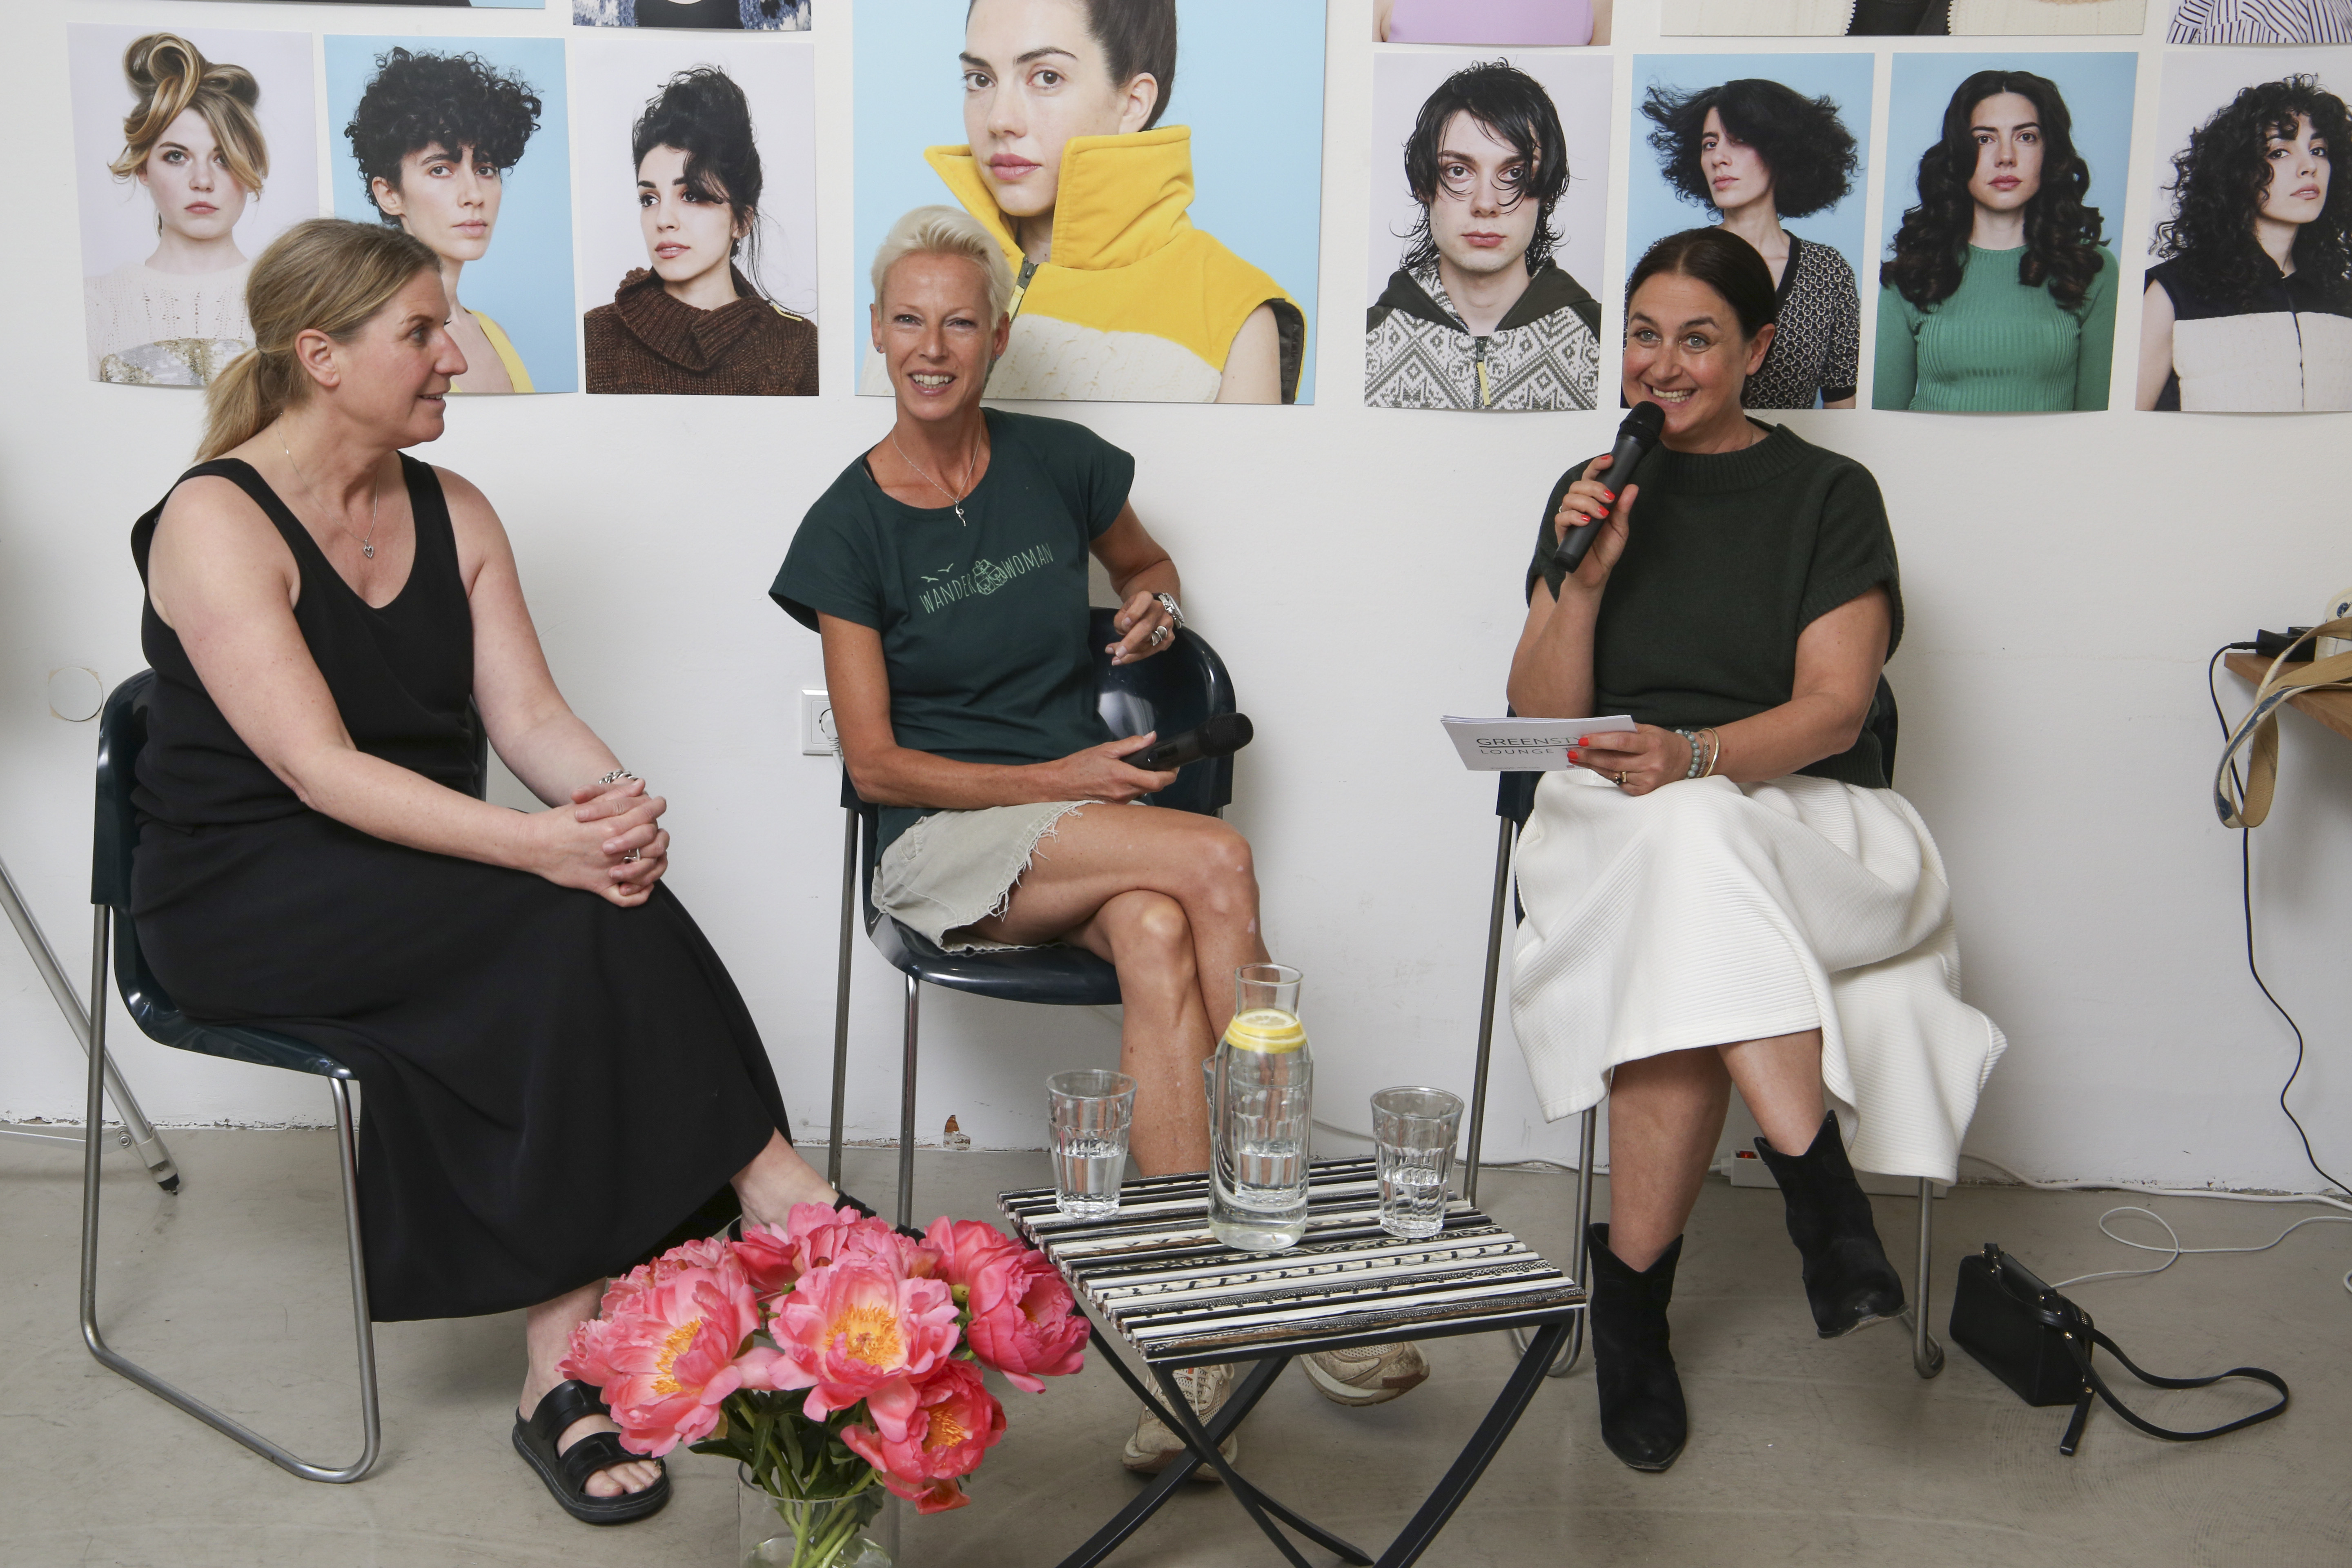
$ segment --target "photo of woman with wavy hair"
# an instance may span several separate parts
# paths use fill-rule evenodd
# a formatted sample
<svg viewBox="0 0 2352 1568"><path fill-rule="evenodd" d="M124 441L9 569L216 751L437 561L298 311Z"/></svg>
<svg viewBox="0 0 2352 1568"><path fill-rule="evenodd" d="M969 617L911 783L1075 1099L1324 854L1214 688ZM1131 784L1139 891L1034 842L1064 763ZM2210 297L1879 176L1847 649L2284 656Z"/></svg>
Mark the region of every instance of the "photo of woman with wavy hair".
<svg viewBox="0 0 2352 1568"><path fill-rule="evenodd" d="M396 47L375 58L376 73L367 84L343 132L366 187L367 198L382 219L423 241L442 259L442 276L453 310L448 330L467 364L453 389L467 394L530 393L533 380L508 334L490 316L464 308L458 292L464 268L487 254L499 222L505 174L518 163L541 121L542 100L531 83L491 66L477 54L437 53Z"/></svg>
<svg viewBox="0 0 2352 1568"><path fill-rule="evenodd" d="M2303 74L2247 86L2196 129L2171 162L2175 215L2157 225L2144 303L2137 405L2140 409L2248 411L2341 410L2352 407L2352 184L2333 181L2333 161L2352 147L2352 114L2314 75Z"/></svg>
<svg viewBox="0 0 2352 1568"><path fill-rule="evenodd" d="M1853 268L1832 245L1803 239L1783 227L1782 218L1801 218L1835 206L1852 191L1860 165L1859 143L1842 120L1840 105L1828 96L1810 97L1776 79L1739 79L1694 89L1652 81L1641 109L1654 127L1647 138L1665 184L1685 202L1715 210L1718 226L1748 242L1766 260L1778 295L1777 331L1760 369L1744 383L1743 404L1751 409L1853 408L1859 383L1859 293Z"/></svg>
<svg viewBox="0 0 2352 1568"><path fill-rule="evenodd" d="M260 82L246 66L210 60L194 43L170 32L139 37L121 56L121 71L134 98L121 122L121 146L107 167L115 181L137 181L153 205L152 253L84 280L85 311L93 378L118 384L193 386L205 385L230 360L252 345L243 291L249 261L233 232L270 172L268 147L259 121Z"/></svg>
<svg viewBox="0 0 2352 1568"><path fill-rule="evenodd" d="M1943 116L1941 136L1919 159L1916 205L1906 210L1881 272L1873 403L1876 408L1960 412L2098 410L2108 405L2117 262L2104 243L2101 212L2085 202L2091 170L2074 144L2072 116L2056 82L2030 71L1995 68L1973 72L1954 91Z"/></svg>
<svg viewBox="0 0 2352 1568"><path fill-rule="evenodd" d="M591 309L583 318L587 390L592 393L814 395L819 385L814 323L767 299L758 280L763 169L749 100L734 79L715 66L699 66L673 76L635 121L632 133L638 214L648 263L625 275L611 302Z"/></svg>

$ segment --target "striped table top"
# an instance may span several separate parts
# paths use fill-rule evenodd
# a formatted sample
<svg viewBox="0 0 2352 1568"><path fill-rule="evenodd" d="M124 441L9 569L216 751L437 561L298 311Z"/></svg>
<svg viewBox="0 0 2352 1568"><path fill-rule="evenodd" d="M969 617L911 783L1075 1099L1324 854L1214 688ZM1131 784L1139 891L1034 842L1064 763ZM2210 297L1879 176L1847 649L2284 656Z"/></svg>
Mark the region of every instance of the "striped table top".
<svg viewBox="0 0 2352 1568"><path fill-rule="evenodd" d="M1376 1163L1368 1158L1312 1163L1307 1237L1297 1246L1274 1254L1240 1251L1218 1244L1208 1228L1205 1172L1142 1179L1121 1186L1121 1209L1107 1220L1076 1220L1059 1214L1052 1187L1003 1193L999 1205L1022 1235L1043 1249L1076 1292L1150 1364L1178 1367L1535 1325L1561 1320L1585 1305L1584 1288L1458 1197L1449 1203L1441 1235L1423 1240L1398 1239L1380 1228Z"/></svg>

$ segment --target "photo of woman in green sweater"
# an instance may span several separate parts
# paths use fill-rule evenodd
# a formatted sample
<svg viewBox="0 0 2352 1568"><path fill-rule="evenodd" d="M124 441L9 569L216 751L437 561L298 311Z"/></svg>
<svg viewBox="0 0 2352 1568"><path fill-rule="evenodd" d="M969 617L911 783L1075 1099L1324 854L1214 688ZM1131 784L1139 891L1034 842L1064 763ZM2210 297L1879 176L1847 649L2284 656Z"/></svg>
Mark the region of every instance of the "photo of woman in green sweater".
<svg viewBox="0 0 2352 1568"><path fill-rule="evenodd" d="M2029 71L1988 69L1968 75L1948 100L1939 139L1919 159L1916 205L1906 211L1881 273L1873 401L1875 408L1958 412L2102 410L2108 405L2117 262L2103 242L2101 213L2084 203L2091 171L2074 143L2072 116L2055 82Z"/></svg>

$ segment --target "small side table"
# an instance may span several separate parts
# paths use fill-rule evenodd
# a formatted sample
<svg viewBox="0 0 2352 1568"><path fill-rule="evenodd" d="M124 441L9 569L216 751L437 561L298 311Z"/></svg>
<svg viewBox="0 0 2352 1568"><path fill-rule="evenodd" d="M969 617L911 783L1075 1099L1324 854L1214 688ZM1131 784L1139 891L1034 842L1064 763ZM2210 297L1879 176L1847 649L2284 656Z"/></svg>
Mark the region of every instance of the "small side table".
<svg viewBox="0 0 2352 1568"><path fill-rule="evenodd" d="M1087 1568L1103 1561L1205 1462L1294 1568L1310 1567L1276 1521L1352 1564L1372 1565L1372 1557L1276 1500L1237 1473L1217 1449L1295 1356L1313 1352L1515 1329L1533 1334L1494 1405L1419 1510L1378 1560L1378 1568L1402 1568L1419 1560L1475 1486L1529 1403L1587 1297L1583 1288L1466 1202L1451 1202L1439 1237L1402 1241L1381 1230L1375 1162L1362 1159L1312 1163L1307 1236L1295 1247L1274 1253L1242 1252L1219 1244L1208 1231L1206 1173L1149 1178L1122 1186L1120 1211L1105 1221L1062 1217L1051 1187L1001 1194L1000 1205L1023 1236L1043 1249L1091 1312L1093 1346L1150 1411L1187 1440L1187 1450L1060 1566ZM1209 1422L1197 1419L1173 1374L1183 1367L1255 1362ZM1163 1405L1128 1367L1103 1333L1105 1323L1139 1354L1167 1396Z"/></svg>

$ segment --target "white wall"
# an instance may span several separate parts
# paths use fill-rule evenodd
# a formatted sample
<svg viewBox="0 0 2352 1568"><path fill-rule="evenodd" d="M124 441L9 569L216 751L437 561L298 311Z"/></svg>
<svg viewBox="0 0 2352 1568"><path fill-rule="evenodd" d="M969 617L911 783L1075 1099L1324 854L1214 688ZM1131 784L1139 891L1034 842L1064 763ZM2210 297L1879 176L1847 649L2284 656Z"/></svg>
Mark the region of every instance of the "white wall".
<svg viewBox="0 0 2352 1568"><path fill-rule="evenodd" d="M2245 977L2236 921L2237 846L2206 805L2216 741L2200 668L2214 644L2314 614L2352 574L2343 531L2346 420L2112 414L2051 416L1798 416L1799 429L1867 461L1886 489L1904 557L1910 634L1891 671L1905 710L1900 783L1938 833L1958 897L1970 993L2011 1034L1970 1146L2030 1173L2304 1188L2316 1184L2273 1102L2292 1042ZM1328 1119L1361 1125L1363 1095L1398 1079L1468 1086L1494 833L1489 782L1459 771L1434 716L1497 709L1536 510L1558 470L1605 444L1613 415L1487 417L1366 411L1356 404L1370 75L1365 0L1340 0L1329 41L1319 406L1302 410L1063 405L1139 456L1138 509L1183 566L1188 610L1227 658L1261 738L1240 760L1234 818L1258 847L1273 951L1305 968ZM555 670L578 710L674 801L675 882L732 967L765 1033L798 1123L823 1127L840 833L833 764L797 754L793 692L822 681L818 646L763 595L806 503L887 424L888 407L834 385L820 401L527 398L465 403L429 457L478 480L505 513ZM0 267L16 304L0 431L0 849L74 972L84 968L91 728L51 718L43 693L53 667L88 664L110 685L142 667L127 530L182 467L198 427L194 397L82 382L70 172L63 150L65 21L187 19L186 0L88 0L0 19L17 73L0 121L20 160L20 237ZM2352 746L2291 715L2278 812L2255 842L2257 911L2272 982L2313 1036L2297 1103L2340 1169L2352 1163L2338 928L2352 897ZM930 993L922 1104L929 1136L952 1111L982 1145L1035 1146L1042 1075L1115 1049L1103 1016L1005 1006ZM152 1047L116 1012L115 1040L148 1110L164 1123L315 1120L315 1085ZM78 1115L80 1060L29 963L0 941L0 1116ZM850 329L848 6L828 0L819 19L823 324L830 342ZM860 944L850 1131L872 1138L895 1127L898 979ZM561 33L565 14L205 5L211 25ZM1542 1125L1506 1026L1497 1051L1489 1153L1567 1156L1574 1124ZM1620 16L1615 189L1623 186L1630 52L1655 46L1645 7ZM2143 48L2137 167L2149 159L2160 13ZM2117 226L2128 271L2148 219L2143 189ZM2126 299L2117 339L2135 342L2137 304Z"/></svg>

